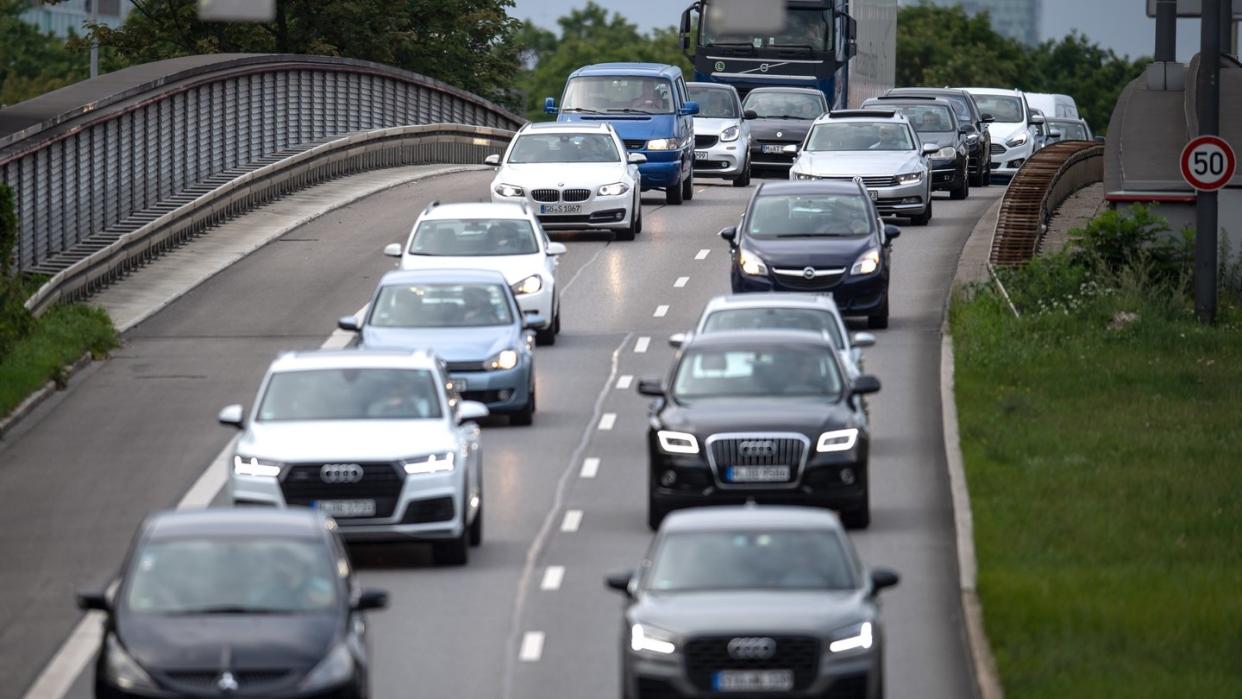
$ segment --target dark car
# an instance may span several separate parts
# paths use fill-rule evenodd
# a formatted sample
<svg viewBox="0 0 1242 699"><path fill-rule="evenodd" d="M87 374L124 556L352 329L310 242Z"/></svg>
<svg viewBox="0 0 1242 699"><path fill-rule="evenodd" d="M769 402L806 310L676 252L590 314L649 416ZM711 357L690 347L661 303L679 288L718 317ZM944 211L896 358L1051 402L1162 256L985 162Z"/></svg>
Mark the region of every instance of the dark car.
<svg viewBox="0 0 1242 699"><path fill-rule="evenodd" d="M750 150L752 168L787 168L791 166L796 156L797 147L801 144L814 121L829 110L825 95L818 90L806 88L771 87L755 89L748 93L743 102L744 115L750 120L751 140Z"/></svg>
<svg viewBox="0 0 1242 699"><path fill-rule="evenodd" d="M639 393L653 397L649 433L649 524L654 530L671 510L695 506L738 504L753 500L763 503L807 505L837 509L848 526L866 527L870 521L868 475L869 435L866 418L854 397L879 391L879 380L866 374L849 380L828 334L805 331L738 331L695 335L680 349L666 382L650 379L640 382Z"/></svg>
<svg viewBox="0 0 1242 699"><path fill-rule="evenodd" d="M993 121L992 115L981 113L972 95L967 90L951 88L928 88L905 87L890 89L885 96L918 97L928 97L944 99L950 103L961 127L970 127L965 133L969 148L971 186L985 187L990 184L992 171L992 140L986 124Z"/></svg>
<svg viewBox="0 0 1242 699"><path fill-rule="evenodd" d="M105 611L104 634L96 667L95 696L103 699L153 697L252 697L302 699L361 699L368 696L368 655L362 611L386 607L387 594L378 590L358 590L334 521L309 509L286 510L251 508L156 513L143 522L117 579L105 592L81 593L80 607Z"/></svg>
<svg viewBox="0 0 1242 699"><path fill-rule="evenodd" d="M719 234L731 244L731 281L733 293L780 291L832 293L842 315L867 316L871 328L884 328L888 325L891 243L901 232L898 227L883 223L864 185L860 182L837 180L763 182L753 195L738 227L722 229Z"/></svg>
<svg viewBox="0 0 1242 699"><path fill-rule="evenodd" d="M951 105L947 100L927 97L879 97L866 100L861 107L865 109L874 108L897 111L906 117L923 143L937 146L938 150L927 156L932 172L932 188L936 191L948 191L952 199L959 200L968 198L970 186L970 146L967 135L973 131L959 125Z"/></svg>
<svg viewBox="0 0 1242 699"><path fill-rule="evenodd" d="M1081 119L1059 118L1046 118L1046 124L1048 131L1046 144L1050 145L1054 143L1065 141L1093 141L1094 137L1087 122Z"/></svg>
<svg viewBox="0 0 1242 699"><path fill-rule="evenodd" d="M664 699L672 697L715 697L727 693L749 697L883 699L883 635L879 615L878 592L899 583L896 572L864 568L836 517L821 510L797 507L745 506L694 510L673 514L664 522L639 570L608 576L607 585L628 595L622 630L622 696L626 699Z"/></svg>

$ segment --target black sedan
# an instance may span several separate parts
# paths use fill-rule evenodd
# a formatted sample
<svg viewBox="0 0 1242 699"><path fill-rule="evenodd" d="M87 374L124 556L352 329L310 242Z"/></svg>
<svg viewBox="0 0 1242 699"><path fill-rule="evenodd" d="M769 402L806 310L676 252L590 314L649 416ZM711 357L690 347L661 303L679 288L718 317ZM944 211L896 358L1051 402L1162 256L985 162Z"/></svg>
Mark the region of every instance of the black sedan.
<svg viewBox="0 0 1242 699"><path fill-rule="evenodd" d="M815 120L829 110L824 94L818 90L806 88L781 87L757 88L748 93L743 103L744 116L750 121L751 138L750 155L752 168L789 168L795 160L797 149L803 141Z"/></svg>
<svg viewBox="0 0 1242 699"><path fill-rule="evenodd" d="M103 699L150 697L286 697L290 699L362 699L368 696L368 659L362 611L386 607L387 595L382 591L356 589L349 560L332 520L307 509L283 510L256 508L161 513L150 516L142 525L118 579L104 592L79 594L80 607L105 611L104 634L96 668L95 696Z"/></svg>
<svg viewBox="0 0 1242 699"><path fill-rule="evenodd" d="M723 229L719 234L731 244L731 285L734 293L775 291L831 293L843 315L867 316L871 328L883 328L888 326L891 242L902 233L898 227L883 223L863 184L846 180L762 182L750 200L739 227Z"/></svg>
<svg viewBox="0 0 1242 699"><path fill-rule="evenodd" d="M952 199L960 200L968 198L970 186L970 146L968 135L973 131L964 126L959 127L951 105L947 100L928 97L885 96L866 100L862 105L863 109L895 110L906 117L924 145L930 144L936 146L937 150L929 154L928 158L932 171L932 187L934 191L948 191Z"/></svg>
<svg viewBox="0 0 1242 699"><path fill-rule="evenodd" d="M648 438L649 464L648 525L655 530L671 510L695 506L738 504L753 500L762 503L807 505L837 509L846 525L865 528L870 522L868 475L869 436L866 418L854 397L879 391L878 379L864 375L849 381L828 334L799 331L736 331L693 336L678 353L667 382L649 379L639 382L638 392L653 397Z"/></svg>
<svg viewBox="0 0 1242 699"><path fill-rule="evenodd" d="M990 184L992 168L992 145L990 133L986 125L994 121L993 115L981 113L973 96L965 90L952 88L933 88L903 87L889 90L885 95L891 97L923 97L943 99L952 105L960 127L967 140L970 162L971 186L985 187Z"/></svg>

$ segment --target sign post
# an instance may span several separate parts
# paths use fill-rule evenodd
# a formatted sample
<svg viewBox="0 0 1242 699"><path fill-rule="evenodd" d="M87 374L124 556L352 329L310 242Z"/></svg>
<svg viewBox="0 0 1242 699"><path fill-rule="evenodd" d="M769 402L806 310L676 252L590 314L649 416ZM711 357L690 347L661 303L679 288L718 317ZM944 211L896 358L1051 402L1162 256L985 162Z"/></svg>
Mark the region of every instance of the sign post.
<svg viewBox="0 0 1242 699"><path fill-rule="evenodd" d="M1207 184L1225 186L1225 169L1232 175L1232 169L1225 167L1234 160L1232 150L1222 139L1209 140L1219 135L1220 99L1220 63L1221 57L1220 32L1222 3L1218 0L1202 0L1200 65L1197 74L1197 108L1200 138L1191 143L1197 146L1191 154L1190 175L1197 177L1201 171ZM1215 321L1217 309L1217 274L1218 198L1216 188L1199 191L1196 206L1196 231L1194 253L1194 297L1196 313L1201 323L1210 324Z"/></svg>

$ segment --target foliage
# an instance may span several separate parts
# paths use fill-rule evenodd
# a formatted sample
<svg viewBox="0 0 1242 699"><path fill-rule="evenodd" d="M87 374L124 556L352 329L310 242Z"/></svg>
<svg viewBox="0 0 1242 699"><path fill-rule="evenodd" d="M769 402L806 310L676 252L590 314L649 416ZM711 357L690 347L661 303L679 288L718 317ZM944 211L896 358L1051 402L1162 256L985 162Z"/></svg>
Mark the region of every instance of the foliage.
<svg viewBox="0 0 1242 699"><path fill-rule="evenodd" d="M18 231L13 192L7 185L0 183L0 358L4 357L19 339L26 335L33 325L33 319L24 307L25 296L19 279L14 273L14 251L17 243Z"/></svg>
<svg viewBox="0 0 1242 699"><path fill-rule="evenodd" d="M89 68L87 56L66 46L66 42L42 33L19 17L29 4L24 0L0 0L0 64L0 106L15 104L87 77Z"/></svg>
<svg viewBox="0 0 1242 699"><path fill-rule="evenodd" d="M50 380L60 384L64 382L63 367L74 362L87 352L99 358L118 345L117 335L109 317L102 309L84 304L55 306L41 316L27 335L16 342L7 355L0 355L0 415L7 414L29 395Z"/></svg>

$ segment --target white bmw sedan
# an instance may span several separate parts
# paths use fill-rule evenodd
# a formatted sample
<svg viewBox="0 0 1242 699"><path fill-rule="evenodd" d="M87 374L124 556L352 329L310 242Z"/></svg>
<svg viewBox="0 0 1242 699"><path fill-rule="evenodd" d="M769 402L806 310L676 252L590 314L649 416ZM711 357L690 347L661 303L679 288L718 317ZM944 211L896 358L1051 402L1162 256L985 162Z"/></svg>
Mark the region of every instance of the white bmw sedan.
<svg viewBox="0 0 1242 699"><path fill-rule="evenodd" d="M646 160L643 154L627 154L623 142L609 124L574 124L539 123L525 125L515 136L503 156L491 155L484 162L499 167L490 189L493 202L528 203L546 230L612 230L619 240L631 240L642 228L639 165Z"/></svg>

